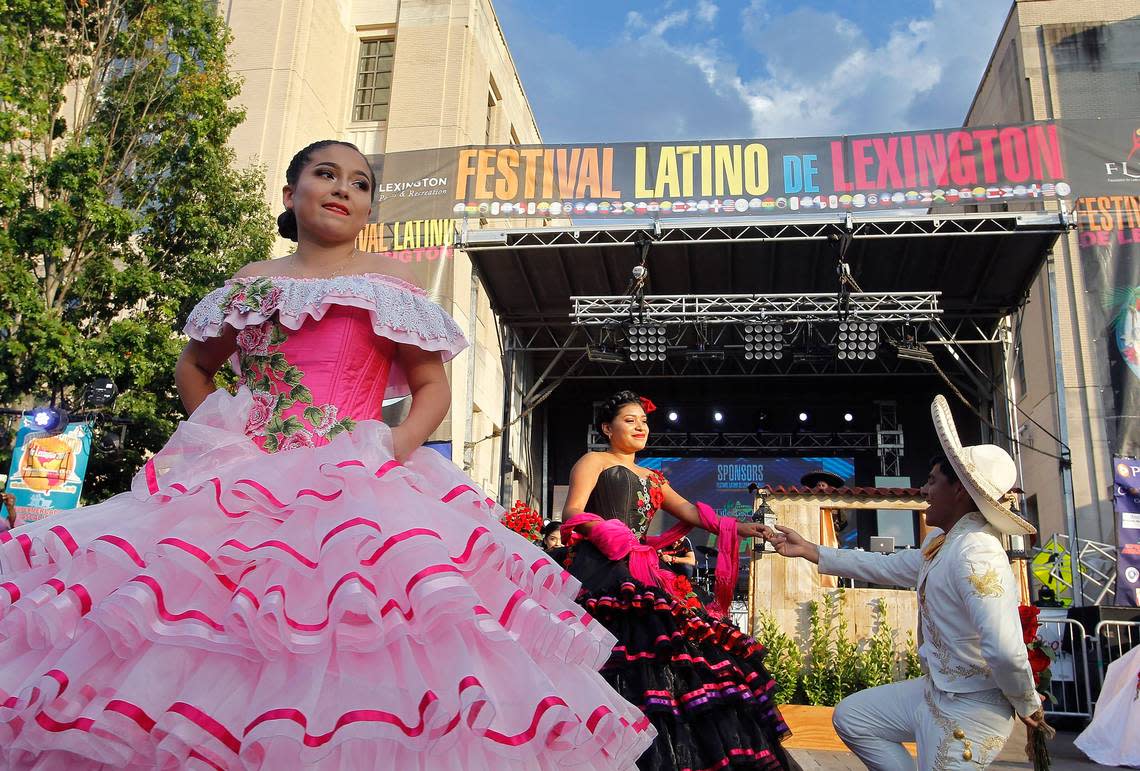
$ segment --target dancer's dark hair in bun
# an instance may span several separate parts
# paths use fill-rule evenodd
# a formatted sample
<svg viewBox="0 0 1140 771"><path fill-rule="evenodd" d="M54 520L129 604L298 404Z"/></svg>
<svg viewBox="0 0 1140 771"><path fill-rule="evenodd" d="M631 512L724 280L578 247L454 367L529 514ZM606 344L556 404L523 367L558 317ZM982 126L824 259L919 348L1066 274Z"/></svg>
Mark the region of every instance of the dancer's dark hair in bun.
<svg viewBox="0 0 1140 771"><path fill-rule="evenodd" d="M630 390L620 390L612 396L598 408L596 427L602 432L602 425L613 421L617 414L625 405L632 404L642 405L641 397L636 393Z"/></svg>
<svg viewBox="0 0 1140 771"><path fill-rule="evenodd" d="M344 141L327 139L315 142L303 148L294 155L286 171L286 180L289 185L295 186L303 169L309 162L313 153L326 147L336 145L341 145L352 149L364 156L354 144ZM283 237L296 242L298 238L297 220L293 210L287 209L277 216L278 233ZM375 175L370 164L367 164L371 184L370 193L374 194L376 187Z"/></svg>

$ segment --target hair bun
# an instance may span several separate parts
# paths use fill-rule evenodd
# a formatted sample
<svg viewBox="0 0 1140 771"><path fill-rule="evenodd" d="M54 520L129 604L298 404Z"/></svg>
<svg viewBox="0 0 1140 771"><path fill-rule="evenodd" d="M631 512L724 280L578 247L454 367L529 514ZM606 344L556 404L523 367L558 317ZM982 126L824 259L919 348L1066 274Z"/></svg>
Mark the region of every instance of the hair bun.
<svg viewBox="0 0 1140 771"><path fill-rule="evenodd" d="M277 216L277 221L278 231L281 236L294 242L298 241L298 232L296 216L292 209L287 209Z"/></svg>

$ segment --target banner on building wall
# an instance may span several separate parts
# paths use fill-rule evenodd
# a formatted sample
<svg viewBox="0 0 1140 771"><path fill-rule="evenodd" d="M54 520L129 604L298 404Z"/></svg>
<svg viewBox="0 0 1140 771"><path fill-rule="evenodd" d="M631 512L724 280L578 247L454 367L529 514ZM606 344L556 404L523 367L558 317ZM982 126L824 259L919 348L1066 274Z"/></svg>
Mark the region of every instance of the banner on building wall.
<svg viewBox="0 0 1140 771"><path fill-rule="evenodd" d="M1103 410L1110 450L1118 456L1140 456L1140 195L1107 195L1081 198L1076 203L1079 251L1086 292L1089 335L1078 343L1084 347L1093 347L1096 353L1090 359L1103 368L1095 381L1103 384Z"/></svg>
<svg viewBox="0 0 1140 771"><path fill-rule="evenodd" d="M436 220L670 218L807 214L830 211L924 210L975 204L1013 203L1067 199L1108 189L1140 192L1140 126L1121 120L1069 120L857 136L559 145L463 147L387 154L369 157L379 180L375 213L378 222L412 222Z"/></svg>
<svg viewBox="0 0 1140 771"><path fill-rule="evenodd" d="M77 508L79 504L92 441L92 431L89 422L72 423L62 432L51 434L41 431L26 418L22 422L17 434L9 473L7 490L15 497L16 523L21 524L41 519L55 512Z"/></svg>
<svg viewBox="0 0 1140 771"><path fill-rule="evenodd" d="M1114 507L1117 523L1117 575L1115 604L1126 606L1140 606L1140 459L1126 457L1114 457Z"/></svg>

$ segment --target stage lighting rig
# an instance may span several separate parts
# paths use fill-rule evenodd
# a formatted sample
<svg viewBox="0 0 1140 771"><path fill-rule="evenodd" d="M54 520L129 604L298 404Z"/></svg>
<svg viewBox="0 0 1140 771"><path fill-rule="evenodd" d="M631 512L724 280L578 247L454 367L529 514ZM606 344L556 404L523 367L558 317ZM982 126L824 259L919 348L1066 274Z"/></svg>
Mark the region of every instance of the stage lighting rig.
<svg viewBox="0 0 1140 771"><path fill-rule="evenodd" d="M872 360L876 358L879 344L879 326L876 322L853 321L844 321L839 324L837 339L837 357L842 360Z"/></svg>
<svg viewBox="0 0 1140 771"><path fill-rule="evenodd" d="M628 343L630 360L636 362L661 362L665 360L667 347L666 329L662 326L656 325L634 324L628 328Z"/></svg>
<svg viewBox="0 0 1140 771"><path fill-rule="evenodd" d="M784 329L782 324L765 323L751 323L743 325L742 334L744 342L744 359L749 360L770 360L782 358L785 341Z"/></svg>

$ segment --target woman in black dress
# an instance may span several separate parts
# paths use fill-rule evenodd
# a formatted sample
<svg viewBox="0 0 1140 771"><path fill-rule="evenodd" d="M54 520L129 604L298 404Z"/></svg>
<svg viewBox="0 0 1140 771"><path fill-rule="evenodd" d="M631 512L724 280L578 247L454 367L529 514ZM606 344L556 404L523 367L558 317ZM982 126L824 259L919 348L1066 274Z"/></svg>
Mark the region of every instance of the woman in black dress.
<svg viewBox="0 0 1140 771"><path fill-rule="evenodd" d="M638 760L639 769L658 771L711 771L715 769L798 769L779 743L789 733L773 699L776 684L763 665L763 647L723 619L735 580L735 557L737 538L762 536L762 526L718 517L704 504L694 505L675 492L661 473L636 466L634 455L645 447L652 403L630 391L621 391L602 406L598 424L611 446L604 452L589 452L574 465L563 515L563 541L570 546L566 561L569 572L583 584L578 601L619 640L602 674L624 698L643 709L658 731L658 739ZM704 609L685 578L661 569L656 547L674 543L687 525L717 531L721 555L732 552L718 567L717 600ZM683 523L662 536L647 537L650 522L661 507Z"/></svg>

